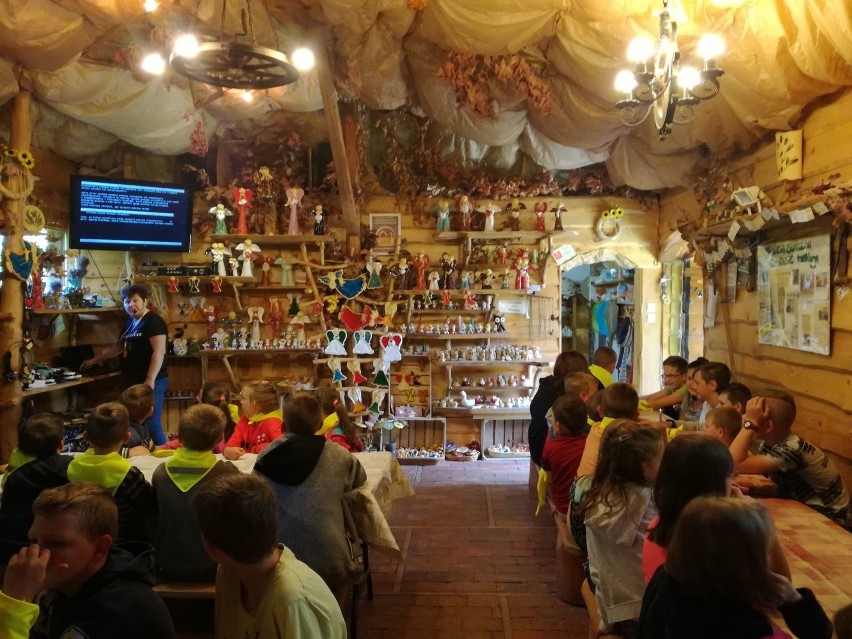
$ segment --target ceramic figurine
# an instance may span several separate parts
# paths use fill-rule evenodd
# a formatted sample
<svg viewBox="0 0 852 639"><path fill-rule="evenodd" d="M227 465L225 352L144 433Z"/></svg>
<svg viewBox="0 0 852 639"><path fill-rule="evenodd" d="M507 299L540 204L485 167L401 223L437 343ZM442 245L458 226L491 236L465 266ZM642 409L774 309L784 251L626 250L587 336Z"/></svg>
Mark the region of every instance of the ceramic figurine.
<svg viewBox="0 0 852 639"><path fill-rule="evenodd" d="M382 261L376 260L371 254L365 266L365 267L369 275L369 279L367 285L367 289L372 289L381 288L382 284L379 275L383 267Z"/></svg>
<svg viewBox="0 0 852 639"><path fill-rule="evenodd" d="M534 206L535 218L534 229L537 231L545 231L545 223L544 214L547 209L547 205L546 201L537 201Z"/></svg>
<svg viewBox="0 0 852 639"><path fill-rule="evenodd" d="M276 197L276 178L270 169L265 166L260 166L253 176L256 189L256 194L263 202L273 202Z"/></svg>
<svg viewBox="0 0 852 639"><path fill-rule="evenodd" d="M212 293L222 293L222 285L223 281L222 277L217 275L211 278Z"/></svg>
<svg viewBox="0 0 852 639"><path fill-rule="evenodd" d="M437 221L436 232L440 233L450 231L450 221L449 216L452 209L448 200L442 199L434 206L434 210L438 213Z"/></svg>
<svg viewBox="0 0 852 639"><path fill-rule="evenodd" d="M302 296L297 294L288 293L287 295L288 301L289 299L288 315L295 316L299 314L300 310L300 301Z"/></svg>
<svg viewBox="0 0 852 639"><path fill-rule="evenodd" d="M510 205L510 218L509 225L512 231L520 231L521 224L520 221L520 214L521 210L525 210L526 206L516 198L512 198Z"/></svg>
<svg viewBox="0 0 852 639"><path fill-rule="evenodd" d="M562 215L565 211L565 205L561 203L555 207L551 209L551 212L554 212L554 231L563 231L562 219Z"/></svg>
<svg viewBox="0 0 852 639"><path fill-rule="evenodd" d="M301 234L298 216L298 209L300 208L302 199L304 196L304 189L291 187L286 190L287 200L286 204L290 209L290 213L288 225L288 235L292 236Z"/></svg>
<svg viewBox="0 0 852 639"><path fill-rule="evenodd" d="M480 274L479 277L483 289L492 289L495 276L492 269L488 269Z"/></svg>
<svg viewBox="0 0 852 639"><path fill-rule="evenodd" d="M411 267L406 257L401 257L395 269L397 281L397 289L404 290L408 288L408 284L409 272Z"/></svg>
<svg viewBox="0 0 852 639"><path fill-rule="evenodd" d="M535 268L530 264L529 253L525 250L521 250L511 269L516 271L517 275L515 281L515 289L522 290L528 289L530 284L529 270Z"/></svg>
<svg viewBox="0 0 852 639"><path fill-rule="evenodd" d="M505 265L508 257L509 251L509 242L504 242L496 249L497 259L497 263L501 265Z"/></svg>
<svg viewBox="0 0 852 639"><path fill-rule="evenodd" d="M495 316L493 319L495 326L494 332L498 333L502 333L506 332L505 322L505 318L502 316Z"/></svg>
<svg viewBox="0 0 852 639"><path fill-rule="evenodd" d="M219 311L215 306L211 305L205 309L205 313L208 327L207 332L208 339L211 340L217 329L216 328L215 323L218 318Z"/></svg>
<svg viewBox="0 0 852 639"><path fill-rule="evenodd" d="M279 298L273 296L269 298L267 308L267 321L271 328L274 335L276 335L280 332L283 316L281 307L279 302Z"/></svg>
<svg viewBox="0 0 852 639"><path fill-rule="evenodd" d="M289 324L296 329L296 336L295 338L297 342L306 342L305 330L306 324L312 323L309 317L304 312L300 311L290 320Z"/></svg>
<svg viewBox="0 0 852 639"><path fill-rule="evenodd" d="M252 242L251 238L246 238L245 240L236 246L236 250L241 252L237 258L243 262L240 277L253 277L252 264L254 253L260 253L260 247Z"/></svg>
<svg viewBox="0 0 852 639"><path fill-rule="evenodd" d="M483 231L492 232L494 231L495 214L503 210L492 202L490 202L486 205L480 205L476 210L484 213L485 218Z"/></svg>
<svg viewBox="0 0 852 639"><path fill-rule="evenodd" d="M228 258L228 263L230 267L231 271L231 275L235 277L239 275L239 260L235 257L232 256Z"/></svg>
<svg viewBox="0 0 852 639"><path fill-rule="evenodd" d="M440 275L438 271L430 271L428 278L428 289L433 291L440 290L439 281L440 283Z"/></svg>
<svg viewBox="0 0 852 639"><path fill-rule="evenodd" d="M471 288L471 281L472 273L467 270L461 272L460 288L465 290Z"/></svg>
<svg viewBox="0 0 852 639"><path fill-rule="evenodd" d="M247 222L247 212L252 206L252 202L253 190L241 187L233 187L232 192L235 206L238 212L238 218L236 232L238 234L245 234L249 233Z"/></svg>
<svg viewBox="0 0 852 639"><path fill-rule="evenodd" d="M295 286L295 281L293 273L293 264L287 257L282 255L275 259L274 263L281 268L280 286Z"/></svg>
<svg viewBox="0 0 852 639"><path fill-rule="evenodd" d="M188 278L189 292L192 293L200 293L200 278L196 276L191 276Z"/></svg>
<svg viewBox="0 0 852 639"><path fill-rule="evenodd" d="M270 286L271 268L275 262L273 258L268 256L266 257L261 256L255 261L254 265L261 268L261 286Z"/></svg>
<svg viewBox="0 0 852 639"><path fill-rule="evenodd" d="M426 274L429 264L429 257L422 250L412 259L411 264L416 272L417 280L414 288L420 290L425 290L427 287Z"/></svg>
<svg viewBox="0 0 852 639"><path fill-rule="evenodd" d="M461 231L471 231L471 218L473 210L473 206L467 195L463 195L459 198L458 205L458 210L460 214L461 222Z"/></svg>
<svg viewBox="0 0 852 639"><path fill-rule="evenodd" d="M451 257L448 253L443 253L441 259L440 263L443 273L443 289L452 290L456 288L455 274L456 262L455 257Z"/></svg>
<svg viewBox="0 0 852 639"><path fill-rule="evenodd" d="M311 214L314 219L314 235L321 236L326 234L326 213L324 212L322 204L317 204L311 212Z"/></svg>
<svg viewBox="0 0 852 639"><path fill-rule="evenodd" d="M227 217L233 216L233 213L221 203L220 203L215 206L210 208L208 212L211 215L215 216L215 229L214 234L219 235L227 234L227 229L225 221Z"/></svg>
<svg viewBox="0 0 852 639"><path fill-rule="evenodd" d="M500 276L502 281L501 285L501 289L510 289L509 280L511 279L511 275L508 269L504 269Z"/></svg>
<svg viewBox="0 0 852 639"><path fill-rule="evenodd" d="M167 278L168 290L169 293L179 293L179 278L175 276L171 276Z"/></svg>
<svg viewBox="0 0 852 639"><path fill-rule="evenodd" d="M179 313L179 317L185 317L186 313L186 311L187 303L177 303L176 305L178 309Z"/></svg>
<svg viewBox="0 0 852 639"><path fill-rule="evenodd" d="M225 248L224 243L212 243L210 247L204 252L211 255L213 266L219 276L224 277L227 275L226 268L226 255L230 255L229 250Z"/></svg>

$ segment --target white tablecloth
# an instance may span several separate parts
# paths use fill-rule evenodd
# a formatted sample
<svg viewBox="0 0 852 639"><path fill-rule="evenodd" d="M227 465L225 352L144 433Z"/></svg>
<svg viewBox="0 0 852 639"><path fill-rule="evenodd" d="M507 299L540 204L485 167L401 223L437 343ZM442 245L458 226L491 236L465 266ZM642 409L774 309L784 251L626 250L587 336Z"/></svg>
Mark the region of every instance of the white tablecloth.
<svg viewBox="0 0 852 639"><path fill-rule="evenodd" d="M349 495L349 504L359 533L362 539L378 550L387 552L399 556L400 550L387 522L386 518L391 513L395 499L413 495L414 491L396 459L389 452L373 452L371 453L355 453L365 470L367 477L366 484ZM131 463L142 471L146 479L150 482L156 468L167 459L151 456L140 456L130 458ZM232 463L242 472L249 473L253 470L257 455L248 453ZM216 455L220 460L225 458L221 455Z"/></svg>

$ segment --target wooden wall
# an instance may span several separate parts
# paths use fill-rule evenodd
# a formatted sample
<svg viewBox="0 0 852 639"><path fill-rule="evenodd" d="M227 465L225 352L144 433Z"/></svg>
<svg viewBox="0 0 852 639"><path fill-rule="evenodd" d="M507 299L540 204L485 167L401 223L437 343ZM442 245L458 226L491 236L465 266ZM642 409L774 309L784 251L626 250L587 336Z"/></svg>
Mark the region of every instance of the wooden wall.
<svg viewBox="0 0 852 639"><path fill-rule="evenodd" d="M852 363L852 294L841 301L834 291L831 303L831 356L823 356L790 349L757 344L758 294L740 289L733 304L720 305L715 327L705 330L705 356L712 360L724 361L735 369L737 379L753 389L770 386L786 389L796 396L799 412L796 428L801 435L830 454L839 467L848 487L852 487ZM849 92L815 110L804 122L804 185L818 184L832 175L840 174L839 182L852 179L852 120L847 116L852 108L852 93ZM735 173L742 186L757 184L783 209L785 187L776 177L774 145L772 141L734 164ZM662 201L662 238L687 219L700 220L702 210L690 192L672 193ZM826 216L811 223L786 226L766 236L765 241L790 238L793 234L824 234L832 221Z"/></svg>

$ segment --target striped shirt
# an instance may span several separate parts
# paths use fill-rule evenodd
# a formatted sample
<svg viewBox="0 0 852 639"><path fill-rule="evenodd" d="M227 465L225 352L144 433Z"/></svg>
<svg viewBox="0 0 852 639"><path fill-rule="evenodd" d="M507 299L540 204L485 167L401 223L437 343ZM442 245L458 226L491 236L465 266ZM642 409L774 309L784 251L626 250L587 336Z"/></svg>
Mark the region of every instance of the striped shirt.
<svg viewBox="0 0 852 639"><path fill-rule="evenodd" d="M758 454L766 456L778 469L770 473L770 477L778 487L778 497L800 501L829 517L840 522L846 522L850 504L850 497L833 462L818 448L792 432L785 440L773 446L769 446L761 442Z"/></svg>

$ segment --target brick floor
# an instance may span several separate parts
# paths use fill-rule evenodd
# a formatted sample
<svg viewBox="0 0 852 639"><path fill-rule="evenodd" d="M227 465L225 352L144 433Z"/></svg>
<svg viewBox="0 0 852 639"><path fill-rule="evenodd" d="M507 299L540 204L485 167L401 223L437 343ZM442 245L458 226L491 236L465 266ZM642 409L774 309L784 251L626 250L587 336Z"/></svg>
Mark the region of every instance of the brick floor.
<svg viewBox="0 0 852 639"><path fill-rule="evenodd" d="M433 466L405 466L405 472L414 487L416 495L397 501L389 521L402 552L401 561L373 552L370 557L375 592L373 602L362 600L359 611L358 639L587 639L589 621L584 609L569 606L553 596L555 545L555 527L549 515L533 516L534 505L528 494L528 461L506 461L442 462Z"/></svg>

